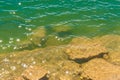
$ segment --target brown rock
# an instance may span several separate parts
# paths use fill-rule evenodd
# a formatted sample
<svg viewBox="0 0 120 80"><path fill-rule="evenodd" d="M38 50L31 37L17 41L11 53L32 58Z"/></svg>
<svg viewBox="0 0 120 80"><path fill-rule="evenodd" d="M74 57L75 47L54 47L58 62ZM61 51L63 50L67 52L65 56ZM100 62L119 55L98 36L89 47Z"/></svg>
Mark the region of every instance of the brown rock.
<svg viewBox="0 0 120 80"><path fill-rule="evenodd" d="M79 77L82 71L81 69L81 65L73 61L67 61L65 60L63 61L58 62L59 67L60 66L56 71L52 72L51 73L49 79L50 80L78 80L81 78ZM53 68L53 67L52 66L52 68Z"/></svg>
<svg viewBox="0 0 120 80"><path fill-rule="evenodd" d="M44 77L45 77L45 76L47 73L48 72L41 67L39 66L31 66L23 72L22 75L23 78L29 80L38 80Z"/></svg>
<svg viewBox="0 0 120 80"><path fill-rule="evenodd" d="M82 68L83 70L82 77L88 77L93 80L120 80L120 66L117 66L109 63L103 59L94 59L90 61L84 64L83 64Z"/></svg>
<svg viewBox="0 0 120 80"><path fill-rule="evenodd" d="M89 43L93 40L87 37L84 36L82 37L73 38L71 42L69 43L72 44L77 44L75 45L79 44L82 44Z"/></svg>
<svg viewBox="0 0 120 80"><path fill-rule="evenodd" d="M102 44L108 49L112 51L113 51L119 48L120 44L120 36L118 35L104 35L106 36L99 37L95 37L94 40L96 41L100 41L101 43Z"/></svg>
<svg viewBox="0 0 120 80"><path fill-rule="evenodd" d="M101 44L99 41L97 42L98 41L94 42L94 40L90 39L82 38L78 38L73 40L72 40L71 44L67 46L66 50L65 51L70 57L71 59L82 58L86 58L98 55L102 53L106 53L107 52L106 48L102 45Z"/></svg>
<svg viewBox="0 0 120 80"><path fill-rule="evenodd" d="M106 60L107 60L112 63L116 65L120 65L120 51L113 51L115 52L110 52L107 56Z"/></svg>
<svg viewBox="0 0 120 80"><path fill-rule="evenodd" d="M23 77L17 77L12 80L24 80Z"/></svg>

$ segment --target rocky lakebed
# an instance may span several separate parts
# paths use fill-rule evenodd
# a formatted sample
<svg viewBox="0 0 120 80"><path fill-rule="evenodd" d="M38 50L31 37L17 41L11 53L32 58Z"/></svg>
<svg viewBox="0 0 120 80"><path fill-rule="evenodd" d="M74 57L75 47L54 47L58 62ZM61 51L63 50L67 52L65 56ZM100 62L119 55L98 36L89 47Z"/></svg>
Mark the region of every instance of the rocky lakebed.
<svg viewBox="0 0 120 80"><path fill-rule="evenodd" d="M29 40L27 40L20 42L16 48L16 51L7 53L1 53L0 56L0 80L120 80L120 36L112 34L94 37L91 38L83 36L71 38L64 39L57 36L50 36L46 38L45 36L46 32L44 28L40 28L35 30L34 29L34 34L28 37ZM71 29L66 26L66 27L63 28L59 27L52 29L58 33L57 35L62 35L62 33L67 34Z"/></svg>

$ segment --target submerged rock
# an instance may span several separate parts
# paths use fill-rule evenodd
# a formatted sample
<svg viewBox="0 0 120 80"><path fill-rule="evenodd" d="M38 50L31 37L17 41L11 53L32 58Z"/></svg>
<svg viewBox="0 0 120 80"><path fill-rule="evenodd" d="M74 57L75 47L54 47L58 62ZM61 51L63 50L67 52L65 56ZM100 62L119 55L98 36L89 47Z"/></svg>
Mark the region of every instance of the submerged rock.
<svg viewBox="0 0 120 80"><path fill-rule="evenodd" d="M14 78L12 79L14 80L26 80L22 77L16 77Z"/></svg>
<svg viewBox="0 0 120 80"><path fill-rule="evenodd" d="M118 35L104 35L106 36L98 37L94 38L95 41L100 41L103 46L107 48L106 49L109 51L108 56L107 54L104 58L108 61L114 64L119 65L120 65L120 36Z"/></svg>
<svg viewBox="0 0 120 80"><path fill-rule="evenodd" d="M43 42L44 42L44 39L46 35L46 31L44 27L39 27L31 32L34 34L29 35L26 40L22 41L18 43L18 47L19 49L17 50L31 49L33 49L37 47L41 47Z"/></svg>
<svg viewBox="0 0 120 80"><path fill-rule="evenodd" d="M72 31L72 27L70 26L64 25L60 25L58 26L54 26L53 29L54 33L55 32L57 36L62 37L67 37L72 34L71 29Z"/></svg>
<svg viewBox="0 0 120 80"><path fill-rule="evenodd" d="M88 77L92 80L120 80L120 66L118 66L111 64L103 59L94 59L90 61L84 64L83 63L82 70L83 70L82 77Z"/></svg>
<svg viewBox="0 0 120 80"><path fill-rule="evenodd" d="M31 66L25 70L22 74L22 77L26 80L40 80L45 77L47 78L46 75L47 75L47 71L41 67L39 66ZM47 79L46 78L46 80L47 80Z"/></svg>
<svg viewBox="0 0 120 80"><path fill-rule="evenodd" d="M63 61L62 61L57 64L60 64L61 65L60 68L59 67L57 71L50 74L49 77L50 75L49 80L80 80L80 76L82 71L81 69L81 65L74 62L75 61L70 61L67 60Z"/></svg>
<svg viewBox="0 0 120 80"><path fill-rule="evenodd" d="M33 30L33 34L29 37L32 43L36 45L40 44L42 40L46 35L46 31L44 27L38 27L37 29Z"/></svg>
<svg viewBox="0 0 120 80"><path fill-rule="evenodd" d="M59 26L54 26L53 29L55 32L63 32L70 31L72 28L69 26L65 25L61 25Z"/></svg>
<svg viewBox="0 0 120 80"><path fill-rule="evenodd" d="M95 42L97 41L101 42L102 45L106 47L109 51L113 51L117 50L120 46L120 36L118 35L103 35L105 36L97 37L93 38Z"/></svg>
<svg viewBox="0 0 120 80"><path fill-rule="evenodd" d="M68 43L70 43L68 42L72 39L70 38L65 39L57 36L48 36L44 45L47 46L55 46L64 45Z"/></svg>
<svg viewBox="0 0 120 80"><path fill-rule="evenodd" d="M117 51L113 51L109 53L109 54L104 57L105 59L113 64L118 65L120 66L120 49Z"/></svg>

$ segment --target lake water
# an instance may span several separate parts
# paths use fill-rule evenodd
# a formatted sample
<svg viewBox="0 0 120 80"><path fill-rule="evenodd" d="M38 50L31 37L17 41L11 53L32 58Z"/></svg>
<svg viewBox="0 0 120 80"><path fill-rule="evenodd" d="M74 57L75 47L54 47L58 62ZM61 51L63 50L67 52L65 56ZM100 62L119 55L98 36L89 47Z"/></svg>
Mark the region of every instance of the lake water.
<svg viewBox="0 0 120 80"><path fill-rule="evenodd" d="M70 33L63 37L65 38L71 36L90 36L88 37L104 35L109 34L120 34L120 0L0 0L0 52L9 51L8 47L9 49L10 47L10 51L16 46L16 42L19 41L26 39L26 37L32 33L32 30L37 29L35 28L40 27L42 26L49 29L57 25L61 26L66 25L72 27L72 29ZM47 30L49 31L49 35L48 33L47 36L51 35L55 35L55 32Z"/></svg>

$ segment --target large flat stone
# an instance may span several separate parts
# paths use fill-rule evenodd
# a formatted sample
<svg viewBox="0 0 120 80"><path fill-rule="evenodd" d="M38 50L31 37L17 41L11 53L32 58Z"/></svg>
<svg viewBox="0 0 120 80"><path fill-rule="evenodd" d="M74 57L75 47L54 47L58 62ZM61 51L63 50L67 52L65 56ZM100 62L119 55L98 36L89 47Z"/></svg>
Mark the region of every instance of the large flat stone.
<svg viewBox="0 0 120 80"><path fill-rule="evenodd" d="M73 39L71 43L66 47L65 51L69 56L71 59L82 58L87 58L98 55L102 53L107 53L107 51L105 47L100 43L102 42L96 41L95 43L95 41L91 39L87 39L83 37L84 38L79 38Z"/></svg>
<svg viewBox="0 0 120 80"><path fill-rule="evenodd" d="M94 59L84 64L83 65L82 67L83 71L82 76L84 77L88 77L93 80L120 80L120 66L114 65L108 62L103 59Z"/></svg>

